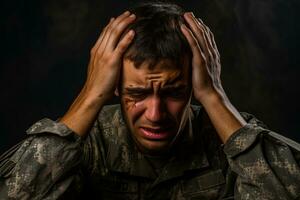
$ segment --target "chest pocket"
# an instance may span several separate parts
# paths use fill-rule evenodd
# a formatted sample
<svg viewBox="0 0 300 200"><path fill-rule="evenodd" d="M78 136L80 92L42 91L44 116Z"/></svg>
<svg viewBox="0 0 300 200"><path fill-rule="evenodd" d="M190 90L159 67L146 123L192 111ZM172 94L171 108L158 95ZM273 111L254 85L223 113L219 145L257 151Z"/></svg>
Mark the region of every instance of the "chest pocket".
<svg viewBox="0 0 300 200"><path fill-rule="evenodd" d="M214 170L216 171L211 171L201 175L182 181L181 185L182 195L186 198L184 199L193 200L200 199L204 200L219 199L222 194L222 192L225 186L225 179L223 175L221 170Z"/></svg>
<svg viewBox="0 0 300 200"><path fill-rule="evenodd" d="M128 199L132 200L133 199L137 199L138 195L138 182L135 180L129 180L125 178L121 178L117 176L108 176L110 177L105 177L97 180L97 183L94 183L94 185L97 185L97 188L94 188L95 192L99 195L96 196L101 196L100 200L101 199L105 200L107 199L111 200L112 199L121 199L123 200Z"/></svg>

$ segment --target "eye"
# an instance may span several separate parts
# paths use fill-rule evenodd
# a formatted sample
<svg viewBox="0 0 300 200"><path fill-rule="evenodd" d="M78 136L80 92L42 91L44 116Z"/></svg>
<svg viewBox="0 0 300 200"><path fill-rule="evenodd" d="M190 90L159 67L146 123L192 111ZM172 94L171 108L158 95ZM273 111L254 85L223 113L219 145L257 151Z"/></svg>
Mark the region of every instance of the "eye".
<svg viewBox="0 0 300 200"><path fill-rule="evenodd" d="M186 97L186 92L184 91L166 91L163 95L164 97L176 99L185 99Z"/></svg>
<svg viewBox="0 0 300 200"><path fill-rule="evenodd" d="M128 94L128 96L129 97L136 100L140 101L146 98L147 96L147 94L145 93L132 93Z"/></svg>

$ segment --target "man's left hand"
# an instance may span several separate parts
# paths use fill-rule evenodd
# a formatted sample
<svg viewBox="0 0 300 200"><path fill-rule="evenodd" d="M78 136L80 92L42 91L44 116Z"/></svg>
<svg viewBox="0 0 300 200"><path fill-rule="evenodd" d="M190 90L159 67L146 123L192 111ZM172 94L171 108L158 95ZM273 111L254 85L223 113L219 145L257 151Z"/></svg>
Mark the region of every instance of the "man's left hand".
<svg viewBox="0 0 300 200"><path fill-rule="evenodd" d="M192 82L194 95L197 100L201 102L201 100L211 94L218 93L223 93L220 77L221 71L220 56L212 33L209 29L201 20L196 18L192 13L185 13L184 17L189 26L189 29L186 25L182 25L182 31L188 41L192 51L193 56L192 61Z"/></svg>
<svg viewBox="0 0 300 200"><path fill-rule="evenodd" d="M193 55L192 60L192 85L195 98L202 104L221 139L225 143L232 134L246 124L246 122L230 102L222 88L220 76L221 72L220 56L216 46L213 35L207 26L199 19L195 18L192 13L185 13L184 17L189 27L182 25L181 28L183 33L187 39Z"/></svg>

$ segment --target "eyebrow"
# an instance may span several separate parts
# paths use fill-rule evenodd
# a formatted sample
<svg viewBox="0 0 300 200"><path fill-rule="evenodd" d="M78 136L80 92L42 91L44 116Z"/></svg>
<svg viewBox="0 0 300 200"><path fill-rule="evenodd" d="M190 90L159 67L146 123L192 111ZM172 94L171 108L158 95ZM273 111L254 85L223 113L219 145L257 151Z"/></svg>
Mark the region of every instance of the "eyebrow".
<svg viewBox="0 0 300 200"><path fill-rule="evenodd" d="M125 91L124 92L128 94L137 93L150 93L152 92L152 88L136 87L128 87L124 88ZM165 86L159 90L161 91L164 92L162 91L178 90L183 90L188 88L188 86L184 84L180 84L182 85L172 86L174 85L169 85Z"/></svg>
<svg viewBox="0 0 300 200"><path fill-rule="evenodd" d="M183 90L188 88L188 86L184 84L180 84L182 85L174 85L176 86L172 85L168 85L160 89L161 91L172 90Z"/></svg>
<svg viewBox="0 0 300 200"><path fill-rule="evenodd" d="M130 87L123 89L125 90L124 92L128 94L137 93L146 93L144 92L149 93L153 90L150 88L135 87Z"/></svg>

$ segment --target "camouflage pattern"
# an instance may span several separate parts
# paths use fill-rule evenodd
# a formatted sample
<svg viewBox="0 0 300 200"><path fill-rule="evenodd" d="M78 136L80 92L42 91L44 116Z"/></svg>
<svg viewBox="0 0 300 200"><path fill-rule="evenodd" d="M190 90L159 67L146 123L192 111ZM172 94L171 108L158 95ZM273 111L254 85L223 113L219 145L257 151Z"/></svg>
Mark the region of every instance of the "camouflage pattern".
<svg viewBox="0 0 300 200"><path fill-rule="evenodd" d="M151 159L137 151L122 117L120 105L112 105L103 107L87 138L81 138L75 134L63 124L47 119L43 119L32 126L27 132L29 137L11 149L0 157L0 199L88 199L93 196L97 199L150 199L172 199L176 200L209 199L294 199L300 198L300 145L267 129L262 123L251 115L246 113L242 113L248 124L234 133L225 145L222 144L204 109L198 106L192 106L193 117L191 126L193 137L182 135L178 144L172 150L172 154L167 158L166 163L159 171L153 167Z"/></svg>

